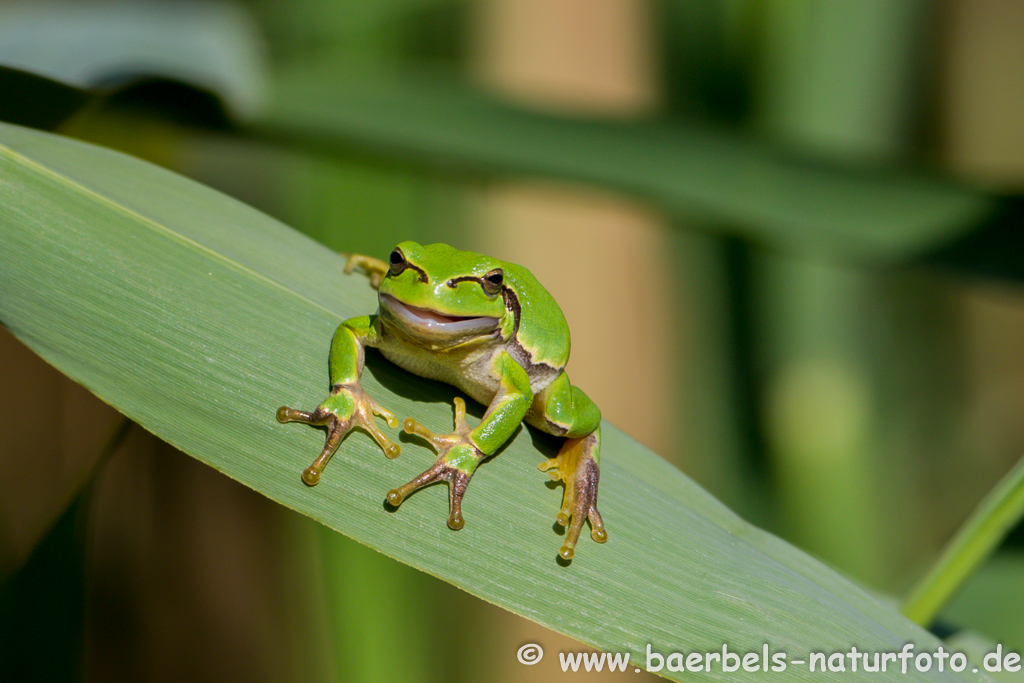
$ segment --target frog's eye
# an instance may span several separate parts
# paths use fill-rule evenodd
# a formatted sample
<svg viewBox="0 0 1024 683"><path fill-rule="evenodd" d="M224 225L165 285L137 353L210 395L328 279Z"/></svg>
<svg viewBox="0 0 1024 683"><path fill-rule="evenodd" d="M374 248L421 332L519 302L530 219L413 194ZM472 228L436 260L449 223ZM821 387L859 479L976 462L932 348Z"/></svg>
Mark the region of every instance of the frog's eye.
<svg viewBox="0 0 1024 683"><path fill-rule="evenodd" d="M390 264L389 275L396 276L404 271L407 265L404 255L400 249L396 248L391 253L389 258Z"/></svg>
<svg viewBox="0 0 1024 683"><path fill-rule="evenodd" d="M503 271L499 268L491 271L484 276L481 281L482 286L485 292L492 295L498 294L501 290L503 285L504 279Z"/></svg>

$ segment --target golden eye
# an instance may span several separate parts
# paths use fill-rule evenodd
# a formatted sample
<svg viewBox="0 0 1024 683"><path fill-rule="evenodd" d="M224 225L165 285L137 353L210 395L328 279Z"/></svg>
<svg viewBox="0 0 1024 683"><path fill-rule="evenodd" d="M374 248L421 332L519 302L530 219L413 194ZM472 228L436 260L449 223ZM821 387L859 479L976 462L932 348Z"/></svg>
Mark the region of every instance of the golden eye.
<svg viewBox="0 0 1024 683"><path fill-rule="evenodd" d="M396 248L391 253L389 258L390 264L389 274L395 276L404 271L407 265L404 255L401 250Z"/></svg>
<svg viewBox="0 0 1024 683"><path fill-rule="evenodd" d="M504 276L502 269L494 269L485 275L481 281L482 286L485 292L489 294L494 295L500 292L503 286Z"/></svg>

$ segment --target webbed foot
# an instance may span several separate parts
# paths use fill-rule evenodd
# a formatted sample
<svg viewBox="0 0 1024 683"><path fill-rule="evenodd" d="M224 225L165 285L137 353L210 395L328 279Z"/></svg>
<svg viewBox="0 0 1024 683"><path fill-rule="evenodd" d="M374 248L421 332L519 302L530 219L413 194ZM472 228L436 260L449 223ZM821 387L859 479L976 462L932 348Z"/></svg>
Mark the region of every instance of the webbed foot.
<svg viewBox="0 0 1024 683"><path fill-rule="evenodd" d="M591 536L594 541L601 543L607 542L607 533L597 506L597 495L600 472L596 458L601 436L596 432L582 438L567 439L557 457L541 463L537 468L547 472L553 480L563 482L565 486L561 508L557 515L557 522L566 529L565 539L558 555L565 560L571 560L585 520L589 519L591 527Z"/></svg>
<svg viewBox="0 0 1024 683"><path fill-rule="evenodd" d="M411 418L404 420L403 428L406 433L415 434L427 440L438 454L435 463L421 474L409 482L388 492L386 499L391 506L398 507L410 494L419 489L442 481L448 483L449 489L450 509L447 524L450 529L457 530L463 528L465 522L461 510L461 503L470 479L477 466L484 455L469 438L470 429L465 420L465 404L462 398L454 398L455 418L455 431L449 434L435 434Z"/></svg>
<svg viewBox="0 0 1024 683"><path fill-rule="evenodd" d="M327 399L312 413L284 406L277 409L277 420L283 423L296 422L327 428L327 436L323 450L310 466L302 472L302 481L309 486L316 486L323 470L347 433L356 427L361 427L371 436L388 458L395 459L400 453L400 446L387 437L375 424L374 415L382 416L392 428L397 427L397 417L368 396L358 383L347 385L336 385Z"/></svg>

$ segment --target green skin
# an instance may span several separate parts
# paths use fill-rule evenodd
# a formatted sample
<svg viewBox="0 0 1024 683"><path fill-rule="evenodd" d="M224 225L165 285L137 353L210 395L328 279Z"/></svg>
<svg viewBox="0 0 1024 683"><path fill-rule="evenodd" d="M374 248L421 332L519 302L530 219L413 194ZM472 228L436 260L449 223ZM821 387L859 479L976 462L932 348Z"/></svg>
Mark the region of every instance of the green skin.
<svg viewBox="0 0 1024 683"><path fill-rule="evenodd" d="M403 422L404 431L425 438L439 454L433 466L411 481L387 494L388 503L396 507L415 490L444 480L450 488L449 528L460 529L464 524L460 506L467 486L480 461L498 451L523 421L545 432L567 438L558 455L538 467L566 485L557 521L567 530L559 555L566 560L571 559L585 520L590 520L592 539L602 543L608 538L597 508L601 412L581 390L571 385L564 370L570 352L570 335L564 316L553 298L524 267L439 244L424 246L409 241L398 244L387 263L366 256L350 256L346 272L361 266L379 291L379 313L350 319L340 325L333 338L330 357L331 395L312 413L282 406L277 413L278 420L328 427L328 435L322 454L303 473L303 481L312 487L345 435L357 426L366 430L389 458L397 457L401 449L377 427L373 415L383 416L392 428L398 425L394 415L367 396L360 383L366 347L377 347L388 360L415 374L452 384L488 408L479 425L472 429L465 421L465 405L461 398L455 398L455 432L436 435L409 418Z"/></svg>

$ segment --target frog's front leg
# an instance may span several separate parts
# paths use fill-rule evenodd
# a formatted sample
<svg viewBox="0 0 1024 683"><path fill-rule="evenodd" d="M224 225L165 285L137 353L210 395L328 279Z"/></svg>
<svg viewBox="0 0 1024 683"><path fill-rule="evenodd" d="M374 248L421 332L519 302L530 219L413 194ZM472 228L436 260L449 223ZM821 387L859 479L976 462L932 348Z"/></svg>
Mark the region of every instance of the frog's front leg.
<svg viewBox="0 0 1024 683"><path fill-rule="evenodd" d="M381 284L389 269L388 264L376 258L359 254L341 253L346 259L346 264L344 270L345 274L351 274L356 268L360 268L366 273L369 278L371 286L375 289L379 289Z"/></svg>
<svg viewBox="0 0 1024 683"><path fill-rule="evenodd" d="M308 412L283 406L277 410L277 418L281 423L298 422L328 428L324 449L311 465L304 470L301 478L309 487L317 484L323 470L347 433L356 427L361 427L369 433L388 458L396 458L400 452L400 446L389 439L375 424L374 415L382 416L393 429L398 421L392 412L384 408L366 394L359 381L364 364L366 346L376 346L379 336L375 316L362 316L347 320L339 326L333 337L330 358L331 393L314 412Z"/></svg>
<svg viewBox="0 0 1024 683"><path fill-rule="evenodd" d="M443 481L449 484L450 510L447 524L452 529L459 530L465 525L460 506L469 481L481 460L493 454L507 441L522 421L533 398L527 373L507 352L503 352L495 359L492 370L499 379L499 389L478 426L472 430L465 420L465 402L460 398L455 399L455 431L449 434L434 434L411 418L404 420L403 431L420 436L428 441L438 454L435 464L406 484L387 493L387 502L396 508L413 492L426 486Z"/></svg>
<svg viewBox="0 0 1024 683"><path fill-rule="evenodd" d="M597 506L597 499L600 474L599 466L601 437L600 428L600 411L582 391L571 384L564 372L536 397L530 419L532 423L549 432L566 436L566 440L556 457L538 465L541 471L547 471L553 480L562 481L565 486L561 507L556 518L557 522L566 529L565 539L558 553L565 560L572 559L584 522L590 520L592 539L600 543L607 541L607 533Z"/></svg>

